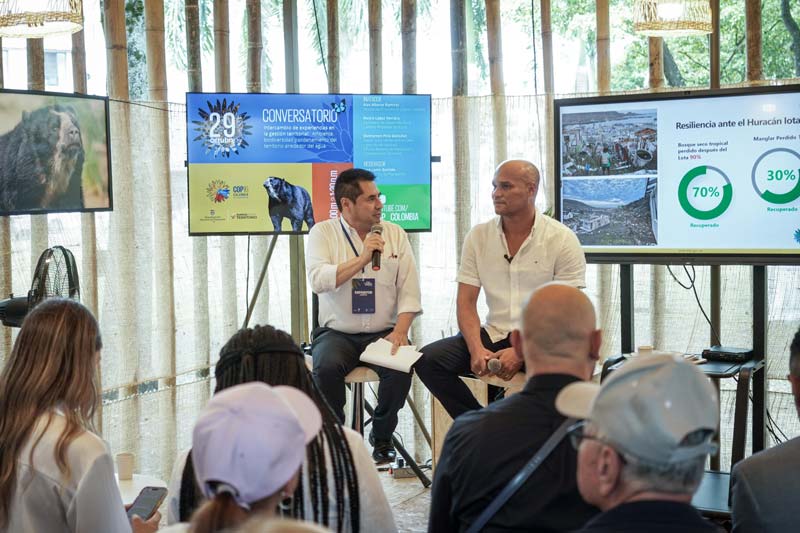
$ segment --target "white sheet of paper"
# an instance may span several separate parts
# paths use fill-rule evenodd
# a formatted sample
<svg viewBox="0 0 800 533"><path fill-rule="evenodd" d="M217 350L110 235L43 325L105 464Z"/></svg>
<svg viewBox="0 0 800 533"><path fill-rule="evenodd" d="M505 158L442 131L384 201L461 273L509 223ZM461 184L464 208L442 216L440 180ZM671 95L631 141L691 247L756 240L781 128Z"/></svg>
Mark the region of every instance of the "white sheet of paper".
<svg viewBox="0 0 800 533"><path fill-rule="evenodd" d="M399 347L395 355L391 355L392 343L382 338L368 345L360 357L361 361L408 373L411 371L411 366L421 357L422 353L416 350L416 346L411 345Z"/></svg>

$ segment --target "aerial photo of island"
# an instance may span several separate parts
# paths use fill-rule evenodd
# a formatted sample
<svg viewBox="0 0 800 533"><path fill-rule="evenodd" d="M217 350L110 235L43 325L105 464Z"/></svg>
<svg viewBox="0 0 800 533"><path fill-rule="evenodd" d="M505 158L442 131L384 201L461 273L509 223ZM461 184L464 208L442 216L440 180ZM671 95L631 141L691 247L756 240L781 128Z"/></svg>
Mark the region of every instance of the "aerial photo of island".
<svg viewBox="0 0 800 533"><path fill-rule="evenodd" d="M642 110L589 112L579 113L564 113L561 118L562 146L562 176L643 175L657 174L657 109L640 109Z"/></svg>
<svg viewBox="0 0 800 533"><path fill-rule="evenodd" d="M576 233L582 245L593 246L636 246L657 244L657 179L653 177L635 177L637 178L583 179L567 179L562 182L562 221Z"/></svg>

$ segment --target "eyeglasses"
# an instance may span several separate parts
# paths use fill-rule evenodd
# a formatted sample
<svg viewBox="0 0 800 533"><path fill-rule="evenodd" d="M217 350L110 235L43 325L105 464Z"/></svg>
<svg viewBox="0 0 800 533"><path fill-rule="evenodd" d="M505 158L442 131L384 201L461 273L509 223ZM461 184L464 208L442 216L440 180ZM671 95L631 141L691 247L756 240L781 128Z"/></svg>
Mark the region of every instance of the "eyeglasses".
<svg viewBox="0 0 800 533"><path fill-rule="evenodd" d="M585 429L587 424L587 420L582 420L568 428L568 435L572 446L577 451L581 443L585 439L597 441L609 447L615 451L623 464L628 464L628 459L610 443L601 437L591 435L587 435Z"/></svg>

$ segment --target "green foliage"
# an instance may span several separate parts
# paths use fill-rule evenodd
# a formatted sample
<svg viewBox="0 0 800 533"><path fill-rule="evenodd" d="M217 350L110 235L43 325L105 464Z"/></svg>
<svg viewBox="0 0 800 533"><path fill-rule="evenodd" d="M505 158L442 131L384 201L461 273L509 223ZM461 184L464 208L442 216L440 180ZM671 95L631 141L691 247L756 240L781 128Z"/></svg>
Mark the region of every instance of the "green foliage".
<svg viewBox="0 0 800 533"><path fill-rule="evenodd" d="M187 44L186 27L185 0L165 0L165 27L168 59L172 65L181 70L186 70L188 66L187 59ZM213 0L199 0L201 54L209 54L213 52L214 41L212 20L213 16L212 12Z"/></svg>
<svg viewBox="0 0 800 533"><path fill-rule="evenodd" d="M125 0L125 18L127 42L128 71L129 83L129 94L131 100L142 100L146 98L148 88L146 54L144 6L143 0Z"/></svg>

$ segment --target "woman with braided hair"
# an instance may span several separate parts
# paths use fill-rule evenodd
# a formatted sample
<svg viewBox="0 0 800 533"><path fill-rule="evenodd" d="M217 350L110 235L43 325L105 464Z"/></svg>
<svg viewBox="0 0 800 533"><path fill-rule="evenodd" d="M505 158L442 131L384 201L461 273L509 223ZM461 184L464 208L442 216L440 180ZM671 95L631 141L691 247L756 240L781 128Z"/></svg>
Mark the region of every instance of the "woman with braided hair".
<svg viewBox="0 0 800 533"><path fill-rule="evenodd" d="M372 460L360 434L342 425L338 420L317 388L306 366L304 354L288 333L267 325L239 330L223 347L215 369L216 384L215 393L238 384L254 381L262 381L272 386L285 385L297 388L306 393L316 404L322 415L322 429L316 438L308 444L299 485L293 497L281 505L284 515L319 523L337 532L357 532L361 530L394 532L396 528L392 514ZM202 493L196 485L190 450L180 455L173 470L169 488L168 511L168 523L186 522L202 501Z"/></svg>

